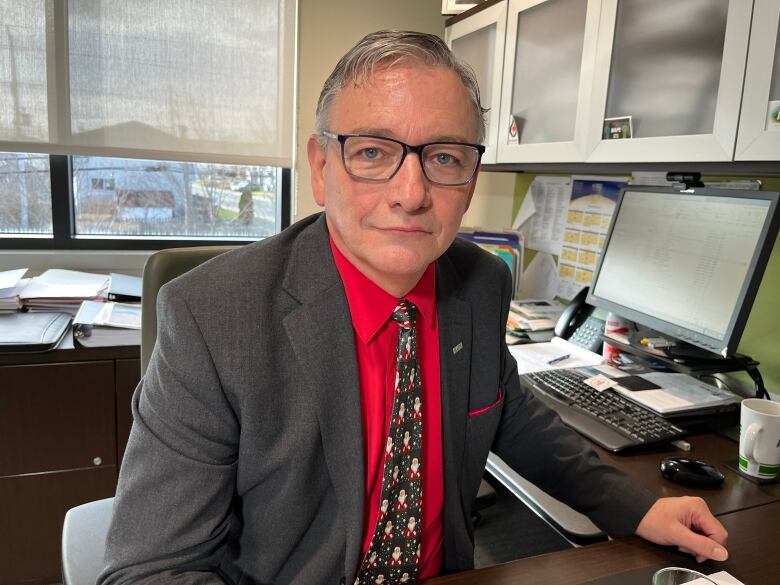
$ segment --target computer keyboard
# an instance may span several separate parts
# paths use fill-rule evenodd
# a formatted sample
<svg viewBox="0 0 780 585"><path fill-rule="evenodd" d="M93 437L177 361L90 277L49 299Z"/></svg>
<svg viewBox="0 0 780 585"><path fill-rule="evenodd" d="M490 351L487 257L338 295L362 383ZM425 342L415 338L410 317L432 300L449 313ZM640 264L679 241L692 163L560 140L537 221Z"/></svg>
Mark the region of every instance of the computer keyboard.
<svg viewBox="0 0 780 585"><path fill-rule="evenodd" d="M684 435L685 431L649 410L632 402L612 389L599 391L584 383L587 375L575 369L556 369L525 374L520 377L534 389L536 395L558 413L566 424L609 451L618 451L629 448L671 441Z"/></svg>

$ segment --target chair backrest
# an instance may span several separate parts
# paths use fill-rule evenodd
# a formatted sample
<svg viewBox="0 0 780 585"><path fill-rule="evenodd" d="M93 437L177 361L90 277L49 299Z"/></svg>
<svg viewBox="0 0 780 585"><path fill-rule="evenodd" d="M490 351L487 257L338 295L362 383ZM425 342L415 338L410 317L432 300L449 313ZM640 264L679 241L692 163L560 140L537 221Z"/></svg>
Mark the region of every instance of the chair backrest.
<svg viewBox="0 0 780 585"><path fill-rule="evenodd" d="M237 246L208 246L204 247L179 248L161 250L149 256L145 264L143 273L142 309L141 375L145 374L156 340L157 327L156 306L157 294L162 285L208 260L218 255L235 248Z"/></svg>
<svg viewBox="0 0 780 585"><path fill-rule="evenodd" d="M63 585L94 585L98 576L104 565L105 542L112 516L113 497L87 503L70 509L66 514L64 521L61 545Z"/></svg>

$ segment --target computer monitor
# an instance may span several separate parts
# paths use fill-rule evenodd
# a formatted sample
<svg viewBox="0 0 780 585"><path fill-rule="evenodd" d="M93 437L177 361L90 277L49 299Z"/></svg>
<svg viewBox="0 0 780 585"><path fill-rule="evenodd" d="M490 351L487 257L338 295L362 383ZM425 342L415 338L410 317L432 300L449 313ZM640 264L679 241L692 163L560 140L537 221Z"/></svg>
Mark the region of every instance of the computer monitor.
<svg viewBox="0 0 780 585"><path fill-rule="evenodd" d="M725 356L735 353L778 232L778 192L769 192L706 188L677 189L661 187L627 186L621 191L587 299L588 303L615 313L670 337Z"/></svg>

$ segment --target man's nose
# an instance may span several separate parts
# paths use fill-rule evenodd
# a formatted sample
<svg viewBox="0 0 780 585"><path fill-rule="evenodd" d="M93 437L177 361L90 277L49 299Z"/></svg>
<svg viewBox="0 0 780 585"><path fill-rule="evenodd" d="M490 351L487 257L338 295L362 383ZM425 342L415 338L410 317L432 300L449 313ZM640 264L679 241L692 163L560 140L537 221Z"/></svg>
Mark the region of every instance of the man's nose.
<svg viewBox="0 0 780 585"><path fill-rule="evenodd" d="M392 203L400 205L405 211L413 211L427 206L430 200L429 185L422 168L422 163L418 153L409 152L398 171L391 181L392 187L389 194Z"/></svg>

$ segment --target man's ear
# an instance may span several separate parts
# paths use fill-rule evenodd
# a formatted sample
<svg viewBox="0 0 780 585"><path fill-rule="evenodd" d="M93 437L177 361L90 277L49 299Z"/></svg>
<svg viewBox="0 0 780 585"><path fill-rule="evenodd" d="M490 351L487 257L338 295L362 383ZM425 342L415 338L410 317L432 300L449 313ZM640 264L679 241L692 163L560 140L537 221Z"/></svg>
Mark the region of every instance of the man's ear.
<svg viewBox="0 0 780 585"><path fill-rule="evenodd" d="M311 174L311 182L312 190L315 201L320 207L324 207L325 181L324 176L326 161L326 152L325 147L321 146L317 140L317 135L313 134L309 138L307 145L307 151Z"/></svg>

